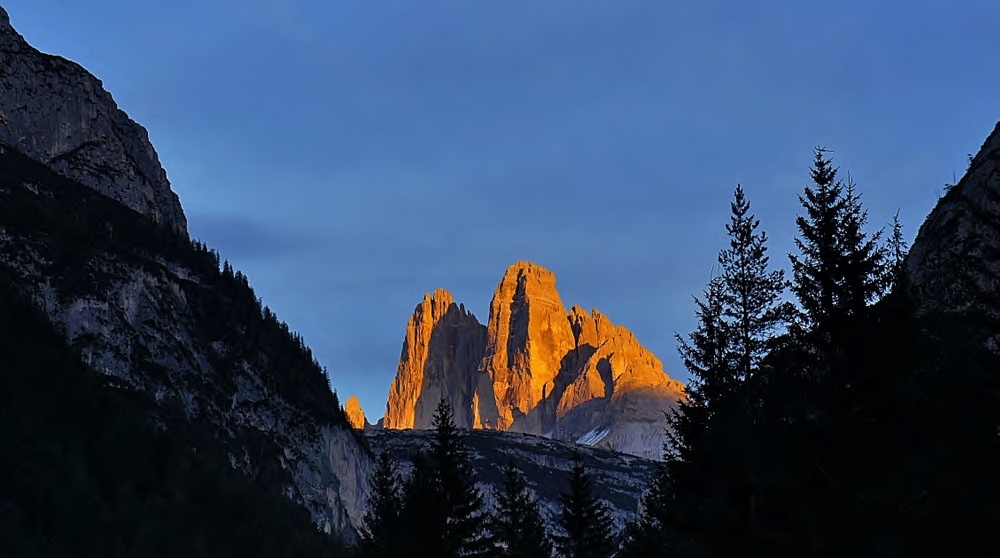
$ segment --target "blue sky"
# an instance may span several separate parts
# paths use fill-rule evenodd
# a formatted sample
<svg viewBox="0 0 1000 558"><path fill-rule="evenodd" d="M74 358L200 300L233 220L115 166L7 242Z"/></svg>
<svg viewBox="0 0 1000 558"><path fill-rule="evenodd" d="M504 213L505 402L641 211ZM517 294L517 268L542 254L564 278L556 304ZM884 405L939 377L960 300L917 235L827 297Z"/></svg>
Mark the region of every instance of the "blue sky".
<svg viewBox="0 0 1000 558"><path fill-rule="evenodd" d="M770 239L772 262L785 268L814 145L827 146L844 176L849 171L862 191L873 227L881 227L898 209L909 238L1000 117L1000 75L994 39L1000 1L681 2L495 1L98 0L1 0L15 27L37 48L78 61L101 79L123 109L146 127L189 218L190 231L247 273L258 295L310 344L343 399L356 393L372 422L382 415L410 313L426 291L446 287L485 323L491 294L508 264L531 260L555 271L563 303L599 308L657 354L672 377L688 379L676 355L673 331L688 332L694 325L692 294L702 291L722 246L733 187L741 182Z"/></svg>

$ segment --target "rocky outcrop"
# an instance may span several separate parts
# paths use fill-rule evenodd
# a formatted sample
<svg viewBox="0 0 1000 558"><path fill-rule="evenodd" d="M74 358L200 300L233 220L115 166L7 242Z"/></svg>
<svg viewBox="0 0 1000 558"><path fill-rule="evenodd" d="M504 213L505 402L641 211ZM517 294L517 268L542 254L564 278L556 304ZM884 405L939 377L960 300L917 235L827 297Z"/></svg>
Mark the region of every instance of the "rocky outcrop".
<svg viewBox="0 0 1000 558"><path fill-rule="evenodd" d="M370 426L360 405L359 399L355 396L350 396L345 405L345 413L349 422L354 429L363 429Z"/></svg>
<svg viewBox="0 0 1000 558"><path fill-rule="evenodd" d="M42 53L29 45L11 26L7 13L0 7L0 139L32 158L45 164L60 174L73 179L161 223L186 233L186 220L177 196L172 190L145 129L131 119L121 110L99 80L80 66L63 58Z"/></svg>
<svg viewBox="0 0 1000 558"><path fill-rule="evenodd" d="M406 421L404 417L417 415L414 402L425 397L422 385L430 388L427 406L431 411L442 396L452 405L458 426L528 433L611 448L647 458L661 458L666 428L666 413L683 395L683 384L667 377L659 360L643 347L625 327L617 326L597 310L589 313L575 306L567 313L556 289L555 276L548 270L533 263L519 262L507 269L493 296L485 336L467 336L463 351L478 358L446 359L446 368L427 358L426 343L420 342L454 303L444 290L427 297L410 320L398 373L390 391L384 423L387 428L429 428L430 420ZM462 326L475 329L467 314ZM429 379L426 370L434 371Z"/></svg>
<svg viewBox="0 0 1000 558"><path fill-rule="evenodd" d="M450 293L439 288L432 294L425 295L424 300L417 306L408 322L396 377L391 386L383 424L384 428L431 428L434 411L441 399L451 402L456 423L467 426L472 423L472 407L475 376L486 345L486 328L480 324L473 314L454 302Z"/></svg>
<svg viewBox="0 0 1000 558"><path fill-rule="evenodd" d="M187 221L144 129L119 109L100 81L77 64L33 49L11 26L6 12L0 7L0 184L0 275L35 301L91 368L120 380L116 385L149 392L157 402L177 403L187 415L206 419L217 427L219 445L229 454L232 465L251 475L263 467L278 467L287 473L279 490L308 509L317 526L351 540L363 514L372 460L357 436L323 401L335 401L317 364L312 371L296 370L296 386L276 380L292 373L260 355L288 350L297 343L290 336L273 347L266 340L247 351L245 332L254 326L252 318L227 318L209 309L233 294L219 292L238 279L220 277L217 260L185 243ZM167 243L139 213L180 234ZM219 318L242 320L219 331Z"/></svg>
<svg viewBox="0 0 1000 558"><path fill-rule="evenodd" d="M298 369L296 387L278 381L292 372L262 355L280 353L297 369L310 361L303 351L297 363L288 351L296 342L284 329L285 340L248 340L247 329L266 327L247 318L217 312L219 301L234 300L233 277L222 277L215 261L175 240L168 256L158 251L150 224L131 211L85 187L54 175L49 168L9 149L0 156L0 276L36 303L91 369L120 380L114 384L149 393L157 402L177 403L186 414L208 420L217 427L220 447L230 455L231 463L251 476L262 467L278 467L289 475L279 490L308 509L318 527L351 540L363 514L372 460L353 431L337 415L339 410L309 403L336 402L317 364L308 375ZM66 234L65 215L74 215L83 223L100 223L82 244L76 234ZM111 231L118 228L136 233L123 248ZM253 300L252 291L244 290L244 299ZM35 217L25 221L22 212ZM220 325L219 318L234 321ZM252 305L243 308L259 313Z"/></svg>
<svg viewBox="0 0 1000 558"><path fill-rule="evenodd" d="M548 270L531 263L519 262L509 268L498 285L491 302L488 324L488 344L482 373L477 384L478 417L473 426L509 431L539 433L552 421L551 406L541 405L543 401L551 400L556 379L563 367L563 360L574 348L573 333L567 320L565 309L555 288L555 276Z"/></svg>
<svg viewBox="0 0 1000 558"><path fill-rule="evenodd" d="M667 411L673 408L684 394L684 384L666 375L658 358L640 344L628 329L613 324L596 309L590 314L575 306L569 315L577 336L577 354L586 358L578 362L576 376L558 402L554 436L560 439L581 441L652 459L661 458L667 427Z"/></svg>
<svg viewBox="0 0 1000 558"><path fill-rule="evenodd" d="M921 226L906 260L907 277L925 310L961 311L973 304L1000 318L1000 304L991 301L1000 287L1000 124L999 122L984 143L960 181L946 192Z"/></svg>
<svg viewBox="0 0 1000 558"><path fill-rule="evenodd" d="M471 465L476 478L476 485L487 496L501 489L503 480L502 469L505 464L512 461L525 478L527 485L539 503L550 532L559 532L558 518L561 507L560 493L566 491L575 452L579 454L591 481L594 495L606 503L616 531L620 531L628 522L637 519L640 498L655 476L656 462L627 454L550 439L539 436L489 430L472 430L463 437L470 450ZM397 458L400 472L405 476L412 471L413 456L422 451L426 451L433 437L433 432L416 430L373 430L366 431L366 436L375 453L386 452Z"/></svg>
<svg viewBox="0 0 1000 558"><path fill-rule="evenodd" d="M0 273L4 286L35 302L89 368L113 378L113 387L146 392L172 414L175 408L214 427L219 450L228 454L231 464L251 477L267 469L266 489L283 493L306 508L317 526L352 541L364 510L372 459L360 433L350 428L324 374L305 347L269 312L264 312L244 276L219 269L218 256L181 234L166 234L140 214L82 184L58 175L49 167L0 140Z"/></svg>

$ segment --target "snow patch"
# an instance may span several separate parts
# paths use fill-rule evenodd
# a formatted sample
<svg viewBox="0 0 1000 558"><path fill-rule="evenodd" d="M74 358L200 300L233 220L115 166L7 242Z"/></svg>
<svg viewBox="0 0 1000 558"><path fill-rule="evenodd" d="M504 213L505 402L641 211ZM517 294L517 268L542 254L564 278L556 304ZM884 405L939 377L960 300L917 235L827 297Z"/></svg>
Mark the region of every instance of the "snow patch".
<svg viewBox="0 0 1000 558"><path fill-rule="evenodd" d="M576 443L592 446L604 439L610 432L610 428L599 430L595 428L582 436L576 440Z"/></svg>

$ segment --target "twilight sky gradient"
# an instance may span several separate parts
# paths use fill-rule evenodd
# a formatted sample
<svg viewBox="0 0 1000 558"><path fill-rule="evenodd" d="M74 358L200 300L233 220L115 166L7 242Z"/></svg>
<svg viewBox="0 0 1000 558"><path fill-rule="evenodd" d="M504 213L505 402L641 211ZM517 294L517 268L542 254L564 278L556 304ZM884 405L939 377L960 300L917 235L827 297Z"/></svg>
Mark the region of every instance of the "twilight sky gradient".
<svg viewBox="0 0 1000 558"><path fill-rule="evenodd" d="M190 230L248 275L258 295L310 344L343 399L357 393L371 421L382 415L410 313L426 291L446 287L485 323L491 294L508 265L523 258L554 270L564 303L599 308L657 354L673 377L688 380L675 353L674 331L687 332L694 326L692 294L702 291L723 243L733 187L741 182L770 239L772 262L787 269L800 193L815 145L827 146L844 176L849 170L864 195L872 227L881 227L898 208L909 238L1000 117L1000 74L995 43L1000 1L647 1L561 1L97 0L0 0L19 31L37 48L77 61L101 79L123 109L146 127L189 218Z"/></svg>

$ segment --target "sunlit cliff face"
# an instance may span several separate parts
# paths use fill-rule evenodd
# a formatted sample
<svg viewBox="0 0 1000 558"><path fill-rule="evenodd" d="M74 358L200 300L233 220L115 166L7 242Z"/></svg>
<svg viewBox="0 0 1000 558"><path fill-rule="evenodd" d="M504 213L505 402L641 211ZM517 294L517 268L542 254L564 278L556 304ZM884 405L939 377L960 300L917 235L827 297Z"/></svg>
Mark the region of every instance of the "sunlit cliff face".
<svg viewBox="0 0 1000 558"><path fill-rule="evenodd" d="M575 306L567 313L557 291L554 273L540 266L520 261L508 269L496 288L485 328L444 290L437 290L417 306L408 323L397 375L390 389L384 427L430 429L434 407L442 397L453 406L456 423L465 427L522 432L598 444L649 457L660 458L663 444L664 411L674 406L683 392L683 384L667 377L659 360L643 347L625 327L617 326L597 310L589 313Z"/></svg>
<svg viewBox="0 0 1000 558"><path fill-rule="evenodd" d="M449 292L440 289L425 298L416 308L408 322L396 378L391 385L384 421L385 428L429 428L435 407L442 398L452 402L454 417L459 425L470 425L472 421L473 376L468 371L475 370L481 361L486 342L486 328L480 324L473 314L454 302Z"/></svg>
<svg viewBox="0 0 1000 558"><path fill-rule="evenodd" d="M367 420L358 400L357 396L350 396L344 407L347 418L351 426L356 429L364 429L368 424Z"/></svg>

